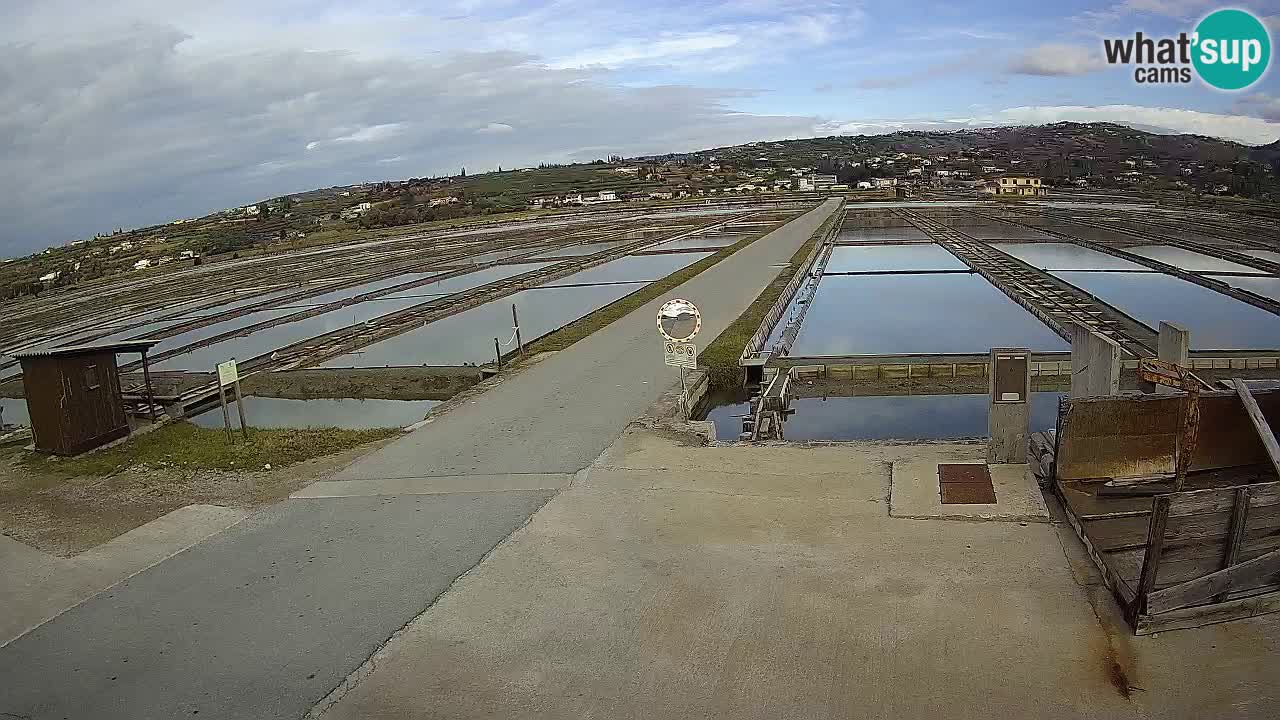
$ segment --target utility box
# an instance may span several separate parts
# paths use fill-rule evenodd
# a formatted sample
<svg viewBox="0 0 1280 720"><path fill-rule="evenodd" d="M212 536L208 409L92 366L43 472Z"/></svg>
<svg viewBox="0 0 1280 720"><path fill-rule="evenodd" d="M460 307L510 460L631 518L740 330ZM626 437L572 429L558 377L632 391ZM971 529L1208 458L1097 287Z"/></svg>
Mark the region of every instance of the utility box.
<svg viewBox="0 0 1280 720"><path fill-rule="evenodd" d="M1030 363L1030 351L1025 348L992 348L989 357L989 441L987 459L988 464L1020 464L1027 462L1027 445L1029 437Z"/></svg>
<svg viewBox="0 0 1280 720"><path fill-rule="evenodd" d="M144 352L159 341L138 341L35 349L13 354L21 363L24 389L36 450L59 455L76 455L129 435L130 429L120 385L116 356L117 352Z"/></svg>

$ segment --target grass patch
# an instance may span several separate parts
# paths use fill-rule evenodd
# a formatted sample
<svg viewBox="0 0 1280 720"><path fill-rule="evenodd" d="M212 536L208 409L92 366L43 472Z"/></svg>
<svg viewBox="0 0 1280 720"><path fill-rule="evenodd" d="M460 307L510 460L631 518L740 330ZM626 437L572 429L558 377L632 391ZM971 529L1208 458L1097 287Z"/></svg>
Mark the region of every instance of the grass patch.
<svg viewBox="0 0 1280 720"><path fill-rule="evenodd" d="M621 298L527 345L525 350L531 355L541 352L556 351L564 349L655 299L667 293L769 233L765 232L747 237L733 244L720 249L713 254Z"/></svg>
<svg viewBox="0 0 1280 720"><path fill-rule="evenodd" d="M767 313L817 244L829 231L838 218L838 213L832 215L792 256L787 267L783 268L741 315L699 354L699 365L708 371L711 388L724 388L733 386L740 382L741 368L739 364L743 350L763 321Z"/></svg>
<svg viewBox="0 0 1280 720"><path fill-rule="evenodd" d="M21 461L29 470L66 476L106 476L137 465L165 466L190 469L257 470L269 464L274 468L335 453L399 434L399 428L352 430L334 428L316 429L251 429L248 443L237 433L235 445L228 445L224 430L202 428L187 422L176 422L139 436L113 448L68 459L58 459L38 454L30 454Z"/></svg>

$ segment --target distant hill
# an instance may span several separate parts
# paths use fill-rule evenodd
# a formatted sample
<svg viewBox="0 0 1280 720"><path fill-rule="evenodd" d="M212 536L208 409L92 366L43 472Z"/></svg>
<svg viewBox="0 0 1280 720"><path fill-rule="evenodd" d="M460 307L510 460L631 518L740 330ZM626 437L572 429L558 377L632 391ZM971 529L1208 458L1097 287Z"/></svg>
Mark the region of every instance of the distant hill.
<svg viewBox="0 0 1280 720"><path fill-rule="evenodd" d="M837 136L754 143L682 153L602 160L569 166L549 166L452 177L421 178L318 189L163 225L110 233L0 264L0 300L161 264L197 262L188 256L210 256L292 249L354 240L372 233L430 223L437 225L526 209L535 199L608 190L625 199L641 199L660 188L666 197L721 192L749 193L788 184L796 173L791 168L810 168L848 183L875 178L894 178L907 183L931 184L960 177L973 179L1003 172L1038 174L1049 185L1084 184L1090 187L1232 196L1272 202L1280 201L1280 141L1259 148L1197 135L1155 133L1118 124L1062 122L1048 125L1003 127L953 131L903 131L873 136Z"/></svg>
<svg viewBox="0 0 1280 720"><path fill-rule="evenodd" d="M641 158L645 161L711 162L767 170L771 168L807 167L838 176L843 183L873 177L904 177L907 165L960 169L974 177L995 172L1020 172L1041 175L1050 186L1083 180L1091 187L1185 191L1196 193L1225 194L1271 201L1280 200L1280 142L1258 148L1200 135L1155 133L1119 124L1063 122L1045 125L1015 126L952 131L904 131L872 136L836 136L755 143Z"/></svg>

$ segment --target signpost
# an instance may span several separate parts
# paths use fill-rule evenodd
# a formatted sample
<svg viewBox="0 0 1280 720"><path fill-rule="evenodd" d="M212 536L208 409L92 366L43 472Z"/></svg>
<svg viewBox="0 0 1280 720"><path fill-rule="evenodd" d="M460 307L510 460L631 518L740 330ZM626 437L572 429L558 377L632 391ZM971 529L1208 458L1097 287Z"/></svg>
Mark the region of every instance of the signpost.
<svg viewBox="0 0 1280 720"><path fill-rule="evenodd" d="M688 394L685 378L685 370L697 368L697 348L691 341L701 330L701 317L699 309L691 302L681 299L673 299L665 303L659 310L657 316L657 327L664 340L664 360L666 365L679 368L681 384L681 407L686 419L689 417Z"/></svg>
<svg viewBox="0 0 1280 720"><path fill-rule="evenodd" d="M226 387L231 386L234 390L242 433L247 443L248 437L246 417L236 361L233 358L216 366L219 384L219 395L222 406L225 428L229 443L234 443L226 395Z"/></svg>

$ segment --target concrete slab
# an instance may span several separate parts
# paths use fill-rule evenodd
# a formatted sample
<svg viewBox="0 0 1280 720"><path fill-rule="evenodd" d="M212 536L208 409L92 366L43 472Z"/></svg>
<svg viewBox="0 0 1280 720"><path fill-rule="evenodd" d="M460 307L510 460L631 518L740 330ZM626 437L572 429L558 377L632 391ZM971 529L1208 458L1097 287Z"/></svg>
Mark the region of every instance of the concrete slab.
<svg viewBox="0 0 1280 720"><path fill-rule="evenodd" d="M192 505L178 509L73 558L62 558L47 554L6 537L0 536L0 606L6 609L0 616L0 647L97 593L149 567L242 520L248 514L243 510L206 505Z"/></svg>
<svg viewBox="0 0 1280 720"><path fill-rule="evenodd" d="M992 504L943 504L939 490L938 465L943 462L956 462L955 458L936 458L933 452L923 451L924 457L893 463L890 505L892 517L922 519L993 520L1032 522L1049 522L1049 514L1039 487L1026 465L989 465L997 502ZM980 461L969 460L975 464L984 464Z"/></svg>
<svg viewBox="0 0 1280 720"><path fill-rule="evenodd" d="M933 522L891 518L886 507L891 465L919 449L911 446L684 448L644 433L629 432L584 477L550 503L367 663L358 682L315 712L327 720L382 718L578 717L639 718L741 718L952 717L1133 718L1147 715L1110 680L1110 640L1066 566L1053 526L1046 524Z"/></svg>
<svg viewBox="0 0 1280 720"><path fill-rule="evenodd" d="M223 719L300 717L461 574L468 570L552 495L552 491L515 491L392 498L384 497L284 501L90 599L0 649L0 716L113 719L176 718L196 715Z"/></svg>
<svg viewBox="0 0 1280 720"><path fill-rule="evenodd" d="M512 490L554 490L566 487L572 482L574 475L561 473L527 473L523 474L489 475L464 475L356 480L330 480L317 482L292 494L291 498L330 498L384 495L409 495L463 492L500 492Z"/></svg>

